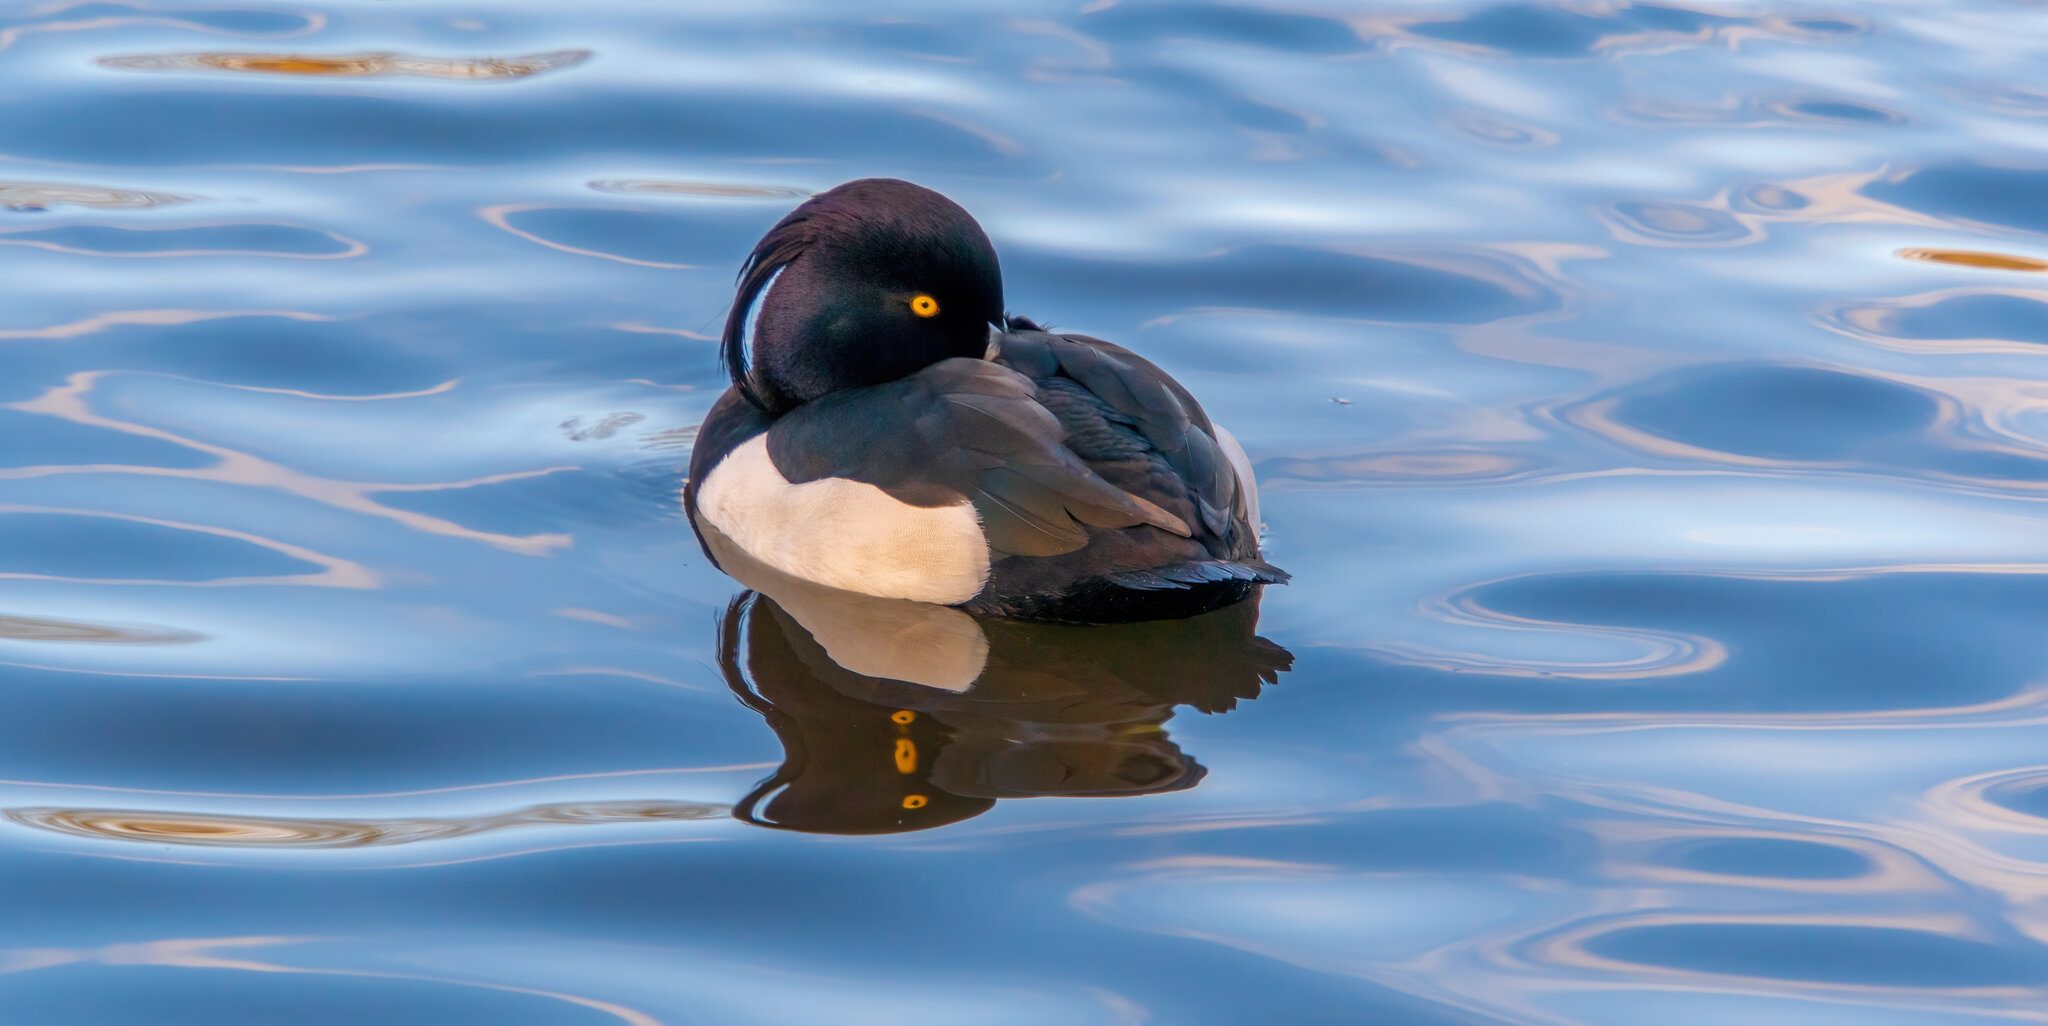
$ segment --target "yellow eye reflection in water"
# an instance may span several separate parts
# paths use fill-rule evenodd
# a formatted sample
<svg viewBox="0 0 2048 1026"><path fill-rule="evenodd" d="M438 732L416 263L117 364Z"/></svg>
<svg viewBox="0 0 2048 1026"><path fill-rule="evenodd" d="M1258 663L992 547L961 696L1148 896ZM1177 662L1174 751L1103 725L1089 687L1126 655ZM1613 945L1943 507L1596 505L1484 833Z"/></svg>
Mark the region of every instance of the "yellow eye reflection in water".
<svg viewBox="0 0 2048 1026"><path fill-rule="evenodd" d="M909 794L902 799L901 807L906 810L916 810L924 808L929 802L928 797L922 794Z"/></svg>

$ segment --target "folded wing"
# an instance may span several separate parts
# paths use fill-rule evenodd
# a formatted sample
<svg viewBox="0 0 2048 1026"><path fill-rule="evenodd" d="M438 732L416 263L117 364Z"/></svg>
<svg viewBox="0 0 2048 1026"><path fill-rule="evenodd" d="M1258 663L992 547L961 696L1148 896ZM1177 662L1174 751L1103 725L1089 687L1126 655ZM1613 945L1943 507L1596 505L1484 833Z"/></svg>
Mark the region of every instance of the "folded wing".
<svg viewBox="0 0 2048 1026"><path fill-rule="evenodd" d="M1190 537L1197 528L1155 502L1110 483L1066 444L1066 427L1039 399L1033 381L1014 370L985 360L950 359L895 382L832 394L801 406L778 420L768 434L769 456L792 484L835 476L868 483L911 505L936 506L972 502L995 555L1052 556L1076 551L1089 543L1088 528L1124 528L1147 524L1180 537Z"/></svg>

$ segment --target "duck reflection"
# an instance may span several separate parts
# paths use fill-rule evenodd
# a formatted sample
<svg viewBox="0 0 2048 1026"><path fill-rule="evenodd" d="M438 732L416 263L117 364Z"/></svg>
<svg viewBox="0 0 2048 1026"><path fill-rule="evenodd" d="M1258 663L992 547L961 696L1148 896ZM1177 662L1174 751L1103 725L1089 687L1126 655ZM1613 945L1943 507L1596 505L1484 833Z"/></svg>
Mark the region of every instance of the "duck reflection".
<svg viewBox="0 0 2048 1026"><path fill-rule="evenodd" d="M1257 598L1191 619L1097 626L1025 623L973 617L957 609L837 592L781 575L709 537L720 567L753 590L732 600L721 619L719 664L729 688L767 721L785 749L782 765L735 806L735 817L757 825L816 833L869 834L928 829L978 816L1001 799L1042 796L1133 796L1182 790L1198 784L1206 771L1171 740L1163 725L1181 705L1216 714L1254 697L1291 665L1291 653L1256 634Z"/></svg>

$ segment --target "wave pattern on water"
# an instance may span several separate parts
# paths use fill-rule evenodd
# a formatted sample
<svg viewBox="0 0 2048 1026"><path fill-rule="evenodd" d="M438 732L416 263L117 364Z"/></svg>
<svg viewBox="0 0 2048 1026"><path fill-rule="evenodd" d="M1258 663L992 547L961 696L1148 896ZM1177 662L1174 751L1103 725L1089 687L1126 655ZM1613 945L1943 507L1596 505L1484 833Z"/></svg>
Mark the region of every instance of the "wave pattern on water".
<svg viewBox="0 0 2048 1026"><path fill-rule="evenodd" d="M57 0L0 10L0 275L15 286L0 313L0 860L0 1019L33 1023L191 1023L1164 1022L2008 1024L2039 1021L2048 983L2048 649L2048 88L2040 4L1638 0L911 4L883 17L857 5ZM1270 555L1297 576L1233 618L1076 635L732 581L711 566L676 505L697 423L723 387L716 351L737 263L761 232L806 195L870 174L929 183L976 213L1000 251L1012 310L1132 346L1183 380L1256 461Z"/></svg>
<svg viewBox="0 0 2048 1026"><path fill-rule="evenodd" d="M321 77L364 77L409 76L441 79L474 80L525 78L575 65L591 57L588 50L562 50L516 57L495 58L456 58L428 57L386 52L326 56L305 54L208 52L176 54L142 54L99 57L98 66L115 70L152 72L204 70Z"/></svg>
<svg viewBox="0 0 2048 1026"><path fill-rule="evenodd" d="M444 840L518 827L690 820L723 815L723 807L699 803L560 803L483 816L374 820L305 819L268 816L235 816L149 810L10 808L0 814L22 826L88 838L146 843L241 848L350 848L385 846Z"/></svg>

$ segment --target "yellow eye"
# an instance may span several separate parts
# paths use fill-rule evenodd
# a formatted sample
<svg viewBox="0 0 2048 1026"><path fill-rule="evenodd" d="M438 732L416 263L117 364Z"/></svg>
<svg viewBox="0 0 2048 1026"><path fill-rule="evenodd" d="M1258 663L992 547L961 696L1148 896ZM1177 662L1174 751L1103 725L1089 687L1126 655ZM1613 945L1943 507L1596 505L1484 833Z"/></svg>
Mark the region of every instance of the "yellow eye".
<svg viewBox="0 0 2048 1026"><path fill-rule="evenodd" d="M910 306L913 313L922 318L929 318L937 315L939 311L939 304L932 296L925 294L920 294L911 299Z"/></svg>

